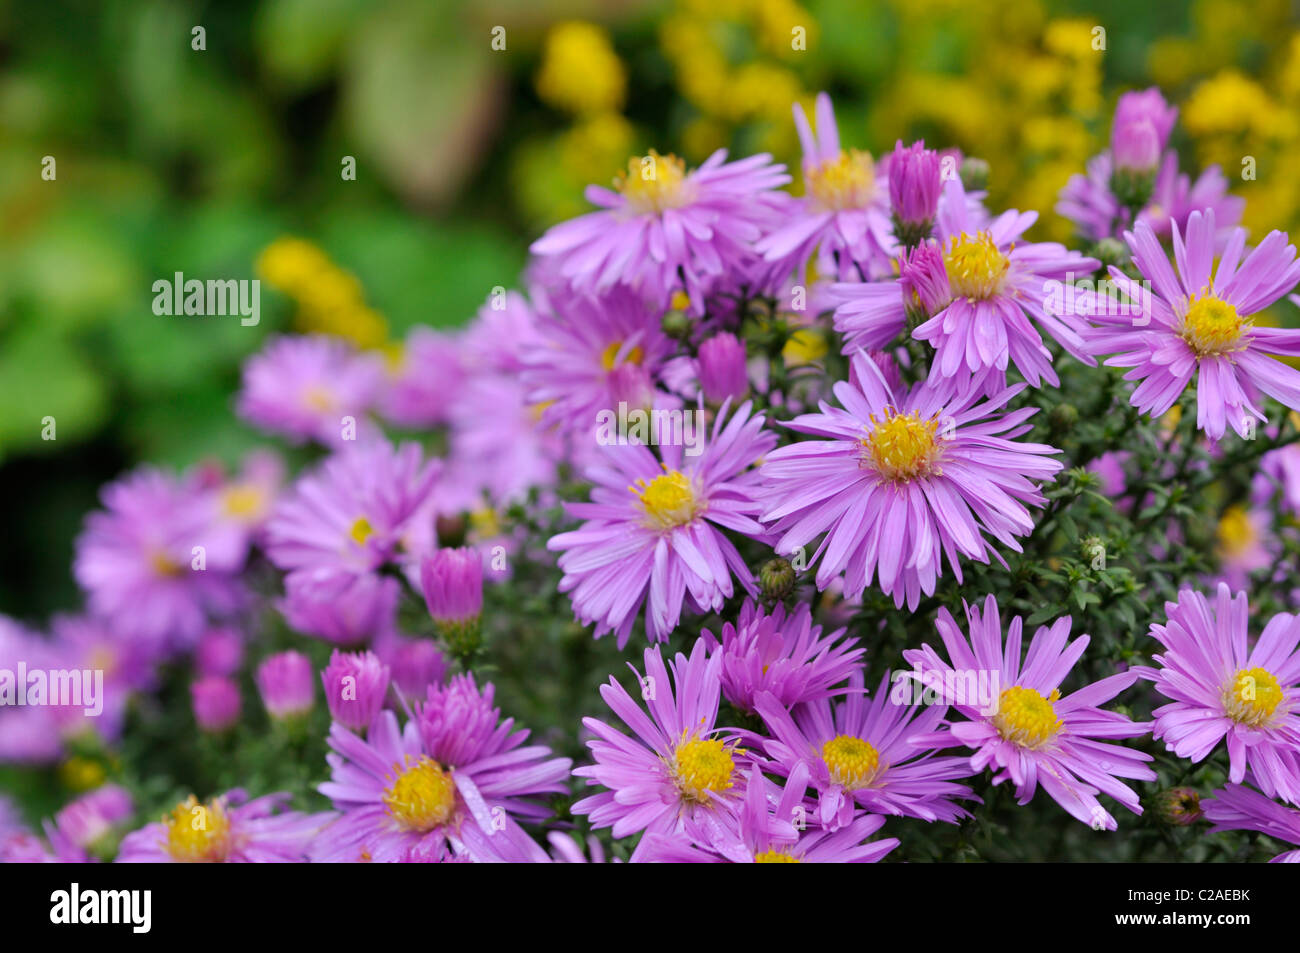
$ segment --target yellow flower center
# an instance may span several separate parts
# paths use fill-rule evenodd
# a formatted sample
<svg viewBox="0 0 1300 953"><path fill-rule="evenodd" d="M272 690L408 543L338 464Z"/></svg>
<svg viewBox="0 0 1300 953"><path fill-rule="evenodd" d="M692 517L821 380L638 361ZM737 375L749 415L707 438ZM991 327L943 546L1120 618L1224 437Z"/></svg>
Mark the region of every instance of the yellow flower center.
<svg viewBox="0 0 1300 953"><path fill-rule="evenodd" d="M1225 713L1236 722L1252 727L1257 727L1269 721L1284 697L1283 689L1274 675L1265 669L1257 668L1238 670L1229 686L1224 689L1223 700Z"/></svg>
<svg viewBox="0 0 1300 953"><path fill-rule="evenodd" d="M813 328L804 328L793 333L784 344L781 354L787 367L796 367L811 364L825 357L829 350L825 337Z"/></svg>
<svg viewBox="0 0 1300 953"><path fill-rule="evenodd" d="M639 480L629 489L638 496L645 515L645 524L651 528L667 530L691 523L703 507L697 501L689 478L679 471L673 470L657 476L647 484L645 480Z"/></svg>
<svg viewBox="0 0 1300 953"><path fill-rule="evenodd" d="M1229 557L1241 554L1256 541L1256 534L1245 506L1233 505L1226 510L1218 523L1217 536L1221 553Z"/></svg>
<svg viewBox="0 0 1300 953"><path fill-rule="evenodd" d="M395 763L393 767L401 772L383 794L382 799L390 815L405 829L423 833L448 823L456 812L456 788L451 774L443 769L437 762L425 755L414 758L408 754L405 758L405 766Z"/></svg>
<svg viewBox="0 0 1300 953"><path fill-rule="evenodd" d="M1054 703L1060 699L1059 690L1054 690L1049 697L1044 697L1039 691L1019 686L1014 686L1003 691L1000 696L997 712L991 720L1003 739L1022 747L1036 750L1047 746L1065 725L1055 712Z"/></svg>
<svg viewBox="0 0 1300 953"><path fill-rule="evenodd" d="M231 486L224 491L221 498L222 506L226 515L236 518L253 518L260 514L264 507L265 495L260 488L251 484Z"/></svg>
<svg viewBox="0 0 1300 953"><path fill-rule="evenodd" d="M618 363L617 359L620 350L623 346L623 342L615 341L605 348L601 357L601 364L605 371L613 370ZM642 349L638 346L634 346L623 356L623 363L641 364L644 354Z"/></svg>
<svg viewBox="0 0 1300 953"><path fill-rule="evenodd" d="M802 861L788 853L774 849L768 849L770 850L754 855L754 863L801 863Z"/></svg>
<svg viewBox="0 0 1300 953"><path fill-rule="evenodd" d="M175 578L184 574L184 566L162 550L156 550L150 556L150 562L153 569L160 577Z"/></svg>
<svg viewBox="0 0 1300 953"><path fill-rule="evenodd" d="M363 516L358 518L349 530L349 538L358 545L364 546L368 539L374 535L374 530L367 518Z"/></svg>
<svg viewBox="0 0 1300 953"><path fill-rule="evenodd" d="M165 848L175 861L190 863L225 862L231 847L231 832L229 819L220 797L202 805L192 794L187 800L178 804L171 813L162 819L167 837Z"/></svg>
<svg viewBox="0 0 1300 953"><path fill-rule="evenodd" d="M821 207L835 211L866 208L872 201L875 182L874 163L869 153L852 150L842 150L836 158L824 160L805 172L808 193L812 195Z"/></svg>
<svg viewBox="0 0 1300 953"><path fill-rule="evenodd" d="M303 393L303 401L309 409L320 412L329 412L335 408L335 400L333 394L326 388L320 385L311 385Z"/></svg>
<svg viewBox="0 0 1300 953"><path fill-rule="evenodd" d="M857 737L846 735L840 735L823 743L822 758L828 769L833 782L848 790L852 790L869 785L879 768L879 753L869 742Z"/></svg>
<svg viewBox="0 0 1300 953"><path fill-rule="evenodd" d="M918 410L903 415L890 408L885 408L883 421L871 415L872 431L860 440L863 461L874 467L884 479L895 482L907 482L913 479L939 473L937 464L941 449L938 437L938 415L923 420Z"/></svg>
<svg viewBox="0 0 1300 953"><path fill-rule="evenodd" d="M710 801L710 795L727 791L732 787L735 768L731 750L721 740L694 738L678 744L671 764L672 777L682 797L687 800L703 803Z"/></svg>
<svg viewBox="0 0 1300 953"><path fill-rule="evenodd" d="M964 232L958 236L953 236L949 248L944 255L945 268L954 296L967 298L971 300L985 300L994 296L1001 290L1003 280L1010 266L1009 258L999 250L989 232L979 232L973 238Z"/></svg>
<svg viewBox="0 0 1300 953"><path fill-rule="evenodd" d="M1198 358L1227 353L1240 349L1244 330L1248 324L1238 313L1234 306L1212 295L1206 295L1192 298L1182 324L1181 335Z"/></svg>
<svg viewBox="0 0 1300 953"><path fill-rule="evenodd" d="M645 156L635 156L629 159L627 173L620 173L615 180L615 187L625 198L631 211L637 214L657 214L669 209L681 207L689 201L689 190L685 187L686 173L684 161L672 155L665 157L652 150Z"/></svg>

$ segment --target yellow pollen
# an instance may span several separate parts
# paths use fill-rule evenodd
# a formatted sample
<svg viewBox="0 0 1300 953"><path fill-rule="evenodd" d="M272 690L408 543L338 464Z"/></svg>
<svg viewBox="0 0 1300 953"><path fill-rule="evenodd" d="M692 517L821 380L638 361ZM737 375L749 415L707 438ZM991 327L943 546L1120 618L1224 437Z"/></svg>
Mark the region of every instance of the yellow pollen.
<svg viewBox="0 0 1300 953"><path fill-rule="evenodd" d="M225 862L232 845L230 823L220 797L202 805L192 794L187 800L178 804L171 813L162 819L166 833L166 850L177 862L197 863Z"/></svg>
<svg viewBox="0 0 1300 953"><path fill-rule="evenodd" d="M807 190L823 208L835 211L866 208L872 202L875 182L874 163L869 153L852 150L842 150L836 158L824 160L805 171Z"/></svg>
<svg viewBox="0 0 1300 953"><path fill-rule="evenodd" d="M871 416L872 429L868 436L860 440L863 461L874 467L886 481L905 482L940 472L937 465L940 448L938 436L938 414L928 419L922 419L918 410L901 415L892 408L885 408L883 421Z"/></svg>
<svg viewBox="0 0 1300 953"><path fill-rule="evenodd" d="M800 859L789 854L775 849L768 849L770 850L754 855L754 863L802 863Z"/></svg>
<svg viewBox="0 0 1300 953"><path fill-rule="evenodd" d="M1240 316L1234 306L1212 295L1208 294L1191 299L1180 330L1181 335L1195 354L1200 357L1224 354L1241 349L1243 333L1249 323Z"/></svg>
<svg viewBox="0 0 1300 953"><path fill-rule="evenodd" d="M620 350L623 346L623 342L615 341L604 350L601 357L601 363L604 370L609 371L614 369L618 363L617 358ZM638 346L634 346L623 356L623 363L629 363L640 365L644 355L642 349Z"/></svg>
<svg viewBox="0 0 1300 953"><path fill-rule="evenodd" d="M1039 691L1019 686L1014 686L1001 692L997 711L992 720L1002 738L1024 748L1040 749L1048 745L1064 726L1053 707L1060 697L1059 690L1054 690L1049 697L1044 697Z"/></svg>
<svg viewBox="0 0 1300 953"><path fill-rule="evenodd" d="M349 534L350 539L359 545L364 546L368 539L374 535L374 530L368 520L363 516L358 518L354 523L350 529Z"/></svg>
<svg viewBox="0 0 1300 953"><path fill-rule="evenodd" d="M839 735L823 743L822 758L828 769L833 782L848 790L854 790L869 785L879 768L879 756L877 750L867 741L850 735Z"/></svg>
<svg viewBox="0 0 1300 953"><path fill-rule="evenodd" d="M1246 508L1240 505L1232 505L1226 510L1218 523L1217 536L1221 554L1230 557L1241 554L1255 542L1257 537Z"/></svg>
<svg viewBox="0 0 1300 953"><path fill-rule="evenodd" d="M259 515L264 507L265 495L257 486L250 484L230 486L222 493L222 504L224 512L229 516L237 518L250 518Z"/></svg>
<svg viewBox="0 0 1300 953"><path fill-rule="evenodd" d="M679 471L671 470L656 477L648 483L642 479L629 489L638 496L645 514L645 524L654 529L667 530L688 524L694 520L702 507L697 501L689 478Z"/></svg>
<svg viewBox="0 0 1300 953"><path fill-rule="evenodd" d="M635 156L628 159L627 173L620 173L615 179L615 187L626 199L631 210L638 214L660 213L667 209L677 208L689 202L689 192L684 186L686 173L684 161L672 155L662 156L652 149L646 156Z"/></svg>
<svg viewBox="0 0 1300 953"><path fill-rule="evenodd" d="M303 401L309 409L320 412L328 412L333 410L336 404L333 394L326 388L320 385L311 385L303 393Z"/></svg>
<svg viewBox="0 0 1300 953"><path fill-rule="evenodd" d="M683 741L676 747L671 767L673 779L682 797L687 800L704 803L710 801L710 795L727 791L733 786L734 762L731 751L722 740L696 738Z"/></svg>
<svg viewBox="0 0 1300 953"><path fill-rule="evenodd" d="M153 569L160 577L175 578L184 574L184 566L165 553L159 550L152 553L150 557L150 562Z"/></svg>
<svg viewBox="0 0 1300 953"><path fill-rule="evenodd" d="M390 815L408 831L427 832L445 824L453 818L456 806L456 790L453 778L437 762L425 755L414 758L408 754L405 758L405 766L396 762L393 769L401 772L383 794L382 799Z"/></svg>
<svg viewBox="0 0 1300 953"><path fill-rule="evenodd" d="M673 292L670 303L670 309L674 311L684 311L690 306L691 302L690 296L683 289L679 289Z"/></svg>
<svg viewBox="0 0 1300 953"><path fill-rule="evenodd" d="M973 237L964 233L952 237L949 249L944 255L944 264L954 296L967 298L971 300L986 300L999 292L1010 265L1009 258L999 250L988 232L980 232Z"/></svg>
<svg viewBox="0 0 1300 953"><path fill-rule="evenodd" d="M1257 667L1238 671L1223 692L1223 701L1225 713L1236 722L1252 727L1257 727L1269 721L1284 698L1283 689L1275 676L1266 669Z"/></svg>

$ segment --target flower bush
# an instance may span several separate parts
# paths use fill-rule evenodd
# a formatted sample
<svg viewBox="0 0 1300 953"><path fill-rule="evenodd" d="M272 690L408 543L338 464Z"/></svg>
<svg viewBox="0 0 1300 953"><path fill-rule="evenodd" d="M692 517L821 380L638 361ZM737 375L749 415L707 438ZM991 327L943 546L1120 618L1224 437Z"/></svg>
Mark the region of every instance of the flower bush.
<svg viewBox="0 0 1300 953"><path fill-rule="evenodd" d="M48 634L0 618L0 755L8 778L34 787L52 764L81 793L36 829L8 797L0 798L0 859L78 862L865 862L907 860L1296 860L1300 810L1300 465L1300 333L1278 324L1295 318L1300 265L1286 233L1242 228L1256 217L1218 168L1184 171L1170 142L1180 115L1155 87L1121 96L1107 147L1062 182L1056 208L1072 243L1026 240L1040 213L995 205L1006 166L920 139L873 157L840 128L830 96L785 96L798 165L711 149L698 163L650 149L586 195L594 207L538 234L515 291L497 287L464 329L415 328L391 345L356 283L302 241L280 238L262 254L261 273L298 303L301 333L274 336L246 362L233 407L267 442L238 469L141 467L107 486L77 541L73 569L85 609L50 621ZM574 29L555 37L538 88L548 100L589 119L623 104L625 74L598 31ZM573 85L555 61L593 54L610 78L606 90ZM677 51L699 41L686 18L665 27L664 43ZM74 701L55 673L95 675ZM716 108L706 77L692 77L692 102Z"/></svg>

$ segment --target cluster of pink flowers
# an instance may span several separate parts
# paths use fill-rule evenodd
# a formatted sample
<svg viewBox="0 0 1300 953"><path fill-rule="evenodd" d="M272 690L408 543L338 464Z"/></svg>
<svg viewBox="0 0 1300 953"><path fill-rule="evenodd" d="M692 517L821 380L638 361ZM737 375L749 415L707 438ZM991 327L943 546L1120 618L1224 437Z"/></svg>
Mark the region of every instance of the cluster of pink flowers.
<svg viewBox="0 0 1300 953"><path fill-rule="evenodd" d="M1204 810L1219 829L1248 828L1298 842L1300 834L1300 617L1276 614L1251 644L1246 594L1185 588L1146 640L1151 662L1067 687L1090 644L1067 615L1048 619L1024 642L1024 620L983 590L945 609L939 584L1021 551L1068 460L1058 448L1032 438L1040 389L1060 386L1060 362L1127 367L1135 410L1160 417L1195 383L1197 425L1212 441L1266 422L1265 399L1300 410L1300 373L1275 357L1300 357L1300 333L1253 320L1300 283L1295 248L1277 231L1248 249L1237 202L1215 169L1190 184L1168 143L1177 112L1153 89L1121 97L1109 148L1064 190L1060 208L1090 241L1123 239L1136 272L1054 243L1025 240L1038 213L988 210L984 193L962 184L960 154L900 142L880 160L842 144L829 96L795 110L804 194L785 192L791 176L764 154L730 162L722 150L693 170L674 155L635 156L611 188L589 189L596 211L556 226L533 243L525 293L494 293L464 330L413 329L393 359L323 336L275 337L247 363L236 409L252 426L323 455L291 480L276 455L256 454L233 476L209 464L178 475L146 467L109 486L78 543L74 570L87 611L55 622L49 639L0 618L0 668L104 669L104 718L62 705L0 711L0 761L54 762L86 727L114 743L132 698L147 694L164 665L189 671L193 722L202 733L227 738L248 714L240 673L250 673L269 721L287 733L311 723L319 683L330 718L319 811L295 810L289 792L193 797L121 839L118 861L587 862L607 857L601 837L583 845L566 832L575 823L634 843L632 862L874 862L907 841L909 824L961 824L981 803L973 784L1008 785L1021 805L1043 792L1074 820L1107 832L1120 825L1100 799L1143 813L1135 782L1157 781L1143 737L1194 763L1224 750L1231 782ZM584 718L589 760L575 767L556 738L537 743L497 706L498 685L482 677L483 633L510 600L513 564L554 566L578 624L623 649L643 635L641 666L599 688L611 719ZM85 859L133 815L129 797L107 790L71 805L38 837L0 801L0 859ZM859 623L879 593L901 613L935 613L932 639L899 652L899 671L867 687L878 628ZM751 330L784 327L787 345L839 338L840 347L785 357L780 380ZM1300 460L1276 449L1262 465L1300 511ZM1146 682L1166 702L1145 722L1107 704ZM1118 312L1095 286L1058 302L1051 290L1106 274L1132 307ZM269 654L258 628L268 606L301 645ZM1110 453L1091 466L1122 486L1124 458ZM524 508L550 529L539 539L510 510Z"/></svg>

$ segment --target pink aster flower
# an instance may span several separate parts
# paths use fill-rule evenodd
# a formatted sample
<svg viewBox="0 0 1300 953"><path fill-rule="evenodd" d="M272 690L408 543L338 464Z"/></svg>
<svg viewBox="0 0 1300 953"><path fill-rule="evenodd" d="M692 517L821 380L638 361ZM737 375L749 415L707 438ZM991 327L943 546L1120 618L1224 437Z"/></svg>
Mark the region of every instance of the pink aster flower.
<svg viewBox="0 0 1300 953"><path fill-rule="evenodd" d="M501 505L523 498L531 488L550 488L556 481L557 464L565 457L565 445L552 428L538 427L542 409L528 398L528 389L518 375L487 373L471 375L452 412L449 455L442 490L466 509L480 509L486 504Z"/></svg>
<svg viewBox="0 0 1300 953"><path fill-rule="evenodd" d="M1034 525L1027 506L1042 506L1045 500L1035 481L1049 480L1063 465L1047 456L1058 452L1050 446L1015 441L1030 428L1025 421L1037 411L1033 407L993 416L1025 384L1017 385L982 401L974 394L951 399L927 381L901 393L890 390L878 365L860 352L852 358L853 380L835 384L834 392L844 409L821 405L820 412L798 417L786 426L817 438L783 447L767 455L762 468L767 504L762 518L779 538L777 552L790 555L825 534L813 557L821 559L815 582L821 590L843 574L845 596L855 598L877 577L882 591L915 609L923 592L932 595L944 557L960 581L959 555L985 563L995 552L986 535L1019 552L1018 536L1027 534Z"/></svg>
<svg viewBox="0 0 1300 953"><path fill-rule="evenodd" d="M844 628L823 637L821 625L812 625L810 606L804 602L788 615L784 605L778 604L770 614L750 600L745 601L735 625L725 622L717 639L706 628L701 636L711 651L723 657L721 673L723 695L733 704L747 712L755 712L755 699L760 693L769 692L785 707L827 697L855 671L864 652L855 639L843 639Z"/></svg>
<svg viewBox="0 0 1300 953"><path fill-rule="evenodd" d="M893 243L888 181L879 174L870 153L852 149L842 149L830 97L824 92L817 95L815 107L816 135L799 103L792 110L803 153L802 166L806 193L783 223L763 237L756 247L768 262L779 263L785 271L802 271L816 254L818 274L837 276L841 281L870 279L886 272Z"/></svg>
<svg viewBox="0 0 1300 953"><path fill-rule="evenodd" d="M269 656L259 666L256 673L256 681L263 703L272 717L279 719L298 717L308 713L314 704L314 691L315 671L309 658L299 652L291 650Z"/></svg>
<svg viewBox="0 0 1300 953"><path fill-rule="evenodd" d="M331 456L318 468L301 477L287 495L277 503L267 529L267 555L277 567L320 584L371 571L399 559L401 538L410 520L430 496L439 477L440 464L426 461L418 444L408 443L396 448L383 439L355 443Z"/></svg>
<svg viewBox="0 0 1300 953"><path fill-rule="evenodd" d="M1300 618L1286 613L1275 615L1266 625L1252 648L1248 641L1248 603L1244 592L1232 597L1228 586L1220 584L1213 601L1189 589L1181 592L1176 603L1166 603L1168 624L1151 624L1151 634L1166 650L1152 657L1160 668L1142 670L1171 703L1154 710L1154 738L1163 739L1174 754L1199 763L1226 739L1232 783L1240 784L1249 768L1264 794L1300 804L1300 650Z"/></svg>
<svg viewBox="0 0 1300 953"><path fill-rule="evenodd" d="M192 796L180 803L158 823L152 823L126 836L116 859L117 863L283 863L306 862L308 848L316 834L332 820L329 812L312 814L283 810L292 799L288 793L272 794L250 800L242 789L235 789L204 804Z"/></svg>
<svg viewBox="0 0 1300 953"><path fill-rule="evenodd" d="M1135 263L1154 290L1149 294L1116 268L1110 269L1113 281L1130 299L1147 302L1149 314L1113 314L1092 294L1076 298L1076 309L1089 314L1097 327L1087 335L1089 350L1098 355L1111 355L1106 364L1131 368L1125 379L1140 382L1130 398L1133 405L1154 418L1167 412L1195 377L1197 389L1197 426L1217 441L1229 423L1239 435L1246 435L1249 418L1267 419L1257 405L1260 391L1293 409L1300 408L1300 372L1269 356L1300 356L1300 331L1254 325L1252 316L1279 299L1300 281L1300 263L1285 234L1275 230L1244 258L1246 231L1235 228L1212 275L1215 253L1215 214L1211 211L1190 215L1185 238L1175 224L1173 238L1177 275L1151 228L1140 222L1135 231L1124 233Z"/></svg>
<svg viewBox="0 0 1300 953"><path fill-rule="evenodd" d="M661 330L659 309L651 309L638 294L621 287L599 298L570 294L559 297L553 310L540 313L536 326L541 342L524 357L526 368L523 377L530 404L541 406L540 423L572 434L589 435L596 425L600 410L617 410L620 396L634 408L644 404L629 398L629 386L618 375L631 373L649 397L662 364L672 354L673 344Z"/></svg>
<svg viewBox="0 0 1300 953"><path fill-rule="evenodd" d="M115 829L132 815L134 806L130 793L120 786L109 784L98 788L70 802L55 815L55 824L65 837L80 849L88 849L105 840Z"/></svg>
<svg viewBox="0 0 1300 953"><path fill-rule="evenodd" d="M377 356L357 353L347 342L332 335L274 336L262 351L248 360L244 368L243 385L238 401L238 414L259 427L298 442L313 440L332 448L344 442L345 417L353 418L356 434L373 427L365 416L379 397L383 381L383 364Z"/></svg>
<svg viewBox="0 0 1300 953"><path fill-rule="evenodd" d="M773 164L765 153L727 164L725 150L718 150L697 169L688 171L682 159L653 152L629 160L627 173L616 178L614 191L590 185L586 193L588 200L602 209L553 227L530 247L533 254L552 260L551 268L577 291L601 293L621 283L664 307L675 290L685 290L699 314L714 285L753 257L753 244L777 221L789 198L776 190L791 180L782 165Z"/></svg>
<svg viewBox="0 0 1300 953"><path fill-rule="evenodd" d="M1213 211L1218 225L1215 237L1216 252L1222 250L1244 211L1244 200L1229 194L1227 181L1218 166L1208 166L1194 182L1179 169L1177 152L1170 150L1163 157L1156 175L1151 200L1138 214L1138 222L1146 224L1161 239L1169 239L1173 225L1185 230L1191 213ZM1110 189L1112 162L1109 153L1101 153L1087 162L1086 175L1073 175L1062 190L1056 208L1057 213L1073 222L1081 238L1094 242L1109 237L1118 237L1128 224L1128 214Z"/></svg>
<svg viewBox="0 0 1300 953"><path fill-rule="evenodd" d="M364 732L383 706L391 678L391 669L374 652L344 653L336 649L332 653L328 664L321 674L327 705L332 719L355 732Z"/></svg>
<svg viewBox="0 0 1300 953"><path fill-rule="evenodd" d="M214 493L185 485L161 471L145 467L105 487L101 495L105 510L90 515L77 542L74 572L78 582L87 592L91 611L107 620L112 626L162 650L172 651L193 646L211 615L227 615L241 605L243 594L235 573L242 568L243 552L239 540L219 524Z"/></svg>
<svg viewBox="0 0 1300 953"><path fill-rule="evenodd" d="M390 632L396 624L397 606L401 596L401 585L397 579L372 573L330 573L319 581L309 572L289 574L285 580L286 595L276 605L292 630L341 646L356 646L381 637Z"/></svg>
<svg viewBox="0 0 1300 953"><path fill-rule="evenodd" d="M239 685L231 679L223 676L204 676L191 683L191 696L193 713L200 728L205 732L220 733L234 726L239 720L241 708L241 699Z"/></svg>
<svg viewBox="0 0 1300 953"><path fill-rule="evenodd" d="M834 831L810 826L803 801L808 778L806 765L800 764L775 799L770 796L767 785L757 767L751 769L747 780L744 799L739 809L736 836L720 842L694 845L684 836L647 833L638 849L636 859L645 862L684 863L874 863L899 845L897 838L867 840L884 825L885 818L875 815L861 815Z"/></svg>
<svg viewBox="0 0 1300 953"><path fill-rule="evenodd" d="M984 226L962 203L951 202L941 220L941 250L953 301L913 331L914 338L930 342L935 349L932 371L950 379L960 373L1005 372L1011 364L1036 388L1043 379L1055 387L1059 382L1038 329L1042 329L1075 358L1090 365L1096 362L1085 350L1081 334L1087 323L1055 306L1048 291L1052 284L1090 275L1100 264L1057 243L1022 242L1023 233L1037 220L1037 212L1006 211Z"/></svg>
<svg viewBox="0 0 1300 953"><path fill-rule="evenodd" d="M1206 817L1212 824L1211 833L1232 830L1248 830L1257 831L1275 839L1295 845L1300 848L1300 811L1277 803L1257 792L1239 784L1229 784L1201 803ZM1300 849L1295 849L1278 855L1269 862L1276 863L1300 863Z"/></svg>
<svg viewBox="0 0 1300 953"><path fill-rule="evenodd" d="M563 790L570 763L567 759L550 759L548 748L523 745L527 731L512 731L512 721L499 721L499 711L491 707L492 687L480 694L470 676L463 676L446 689L430 688L428 699L402 728L392 711L381 711L371 724L364 740L336 722L329 735L331 779L319 787L343 815L320 836L313 850L313 860L395 862L442 860L454 857L491 862L508 857L545 863L546 855L519 826L516 815L535 820L546 813L531 797Z"/></svg>
<svg viewBox="0 0 1300 953"><path fill-rule="evenodd" d="M645 675L637 674L645 711L613 677L599 690L608 707L634 733L630 736L594 718L583 718L583 725L596 737L587 743L595 763L574 770L574 774L605 790L578 801L571 809L575 815L587 815L595 828L612 827L612 835L619 839L642 831L672 835L683 834L699 843L734 838L735 812L739 805L745 752L737 748L727 729L716 727L721 692L721 654L709 655L703 640L697 640L689 658L680 652L671 662L671 678L658 646L644 650Z"/></svg>
<svg viewBox="0 0 1300 953"><path fill-rule="evenodd" d="M380 409L385 418L401 427L424 428L445 424L466 375L456 337L422 326L412 328L395 359L389 362L386 385L380 398Z"/></svg>
<svg viewBox="0 0 1300 953"><path fill-rule="evenodd" d="M711 406L718 406L729 400L736 404L748 397L749 387L745 345L734 335L728 332L720 332L702 342L699 347L697 366L700 392Z"/></svg>
<svg viewBox="0 0 1300 953"><path fill-rule="evenodd" d="M568 513L585 521L579 529L552 537L547 548L563 553L557 562L564 573L559 590L571 594L576 616L585 624L595 624L595 637L614 630L620 647L627 643L634 621L645 604L647 637L653 642L663 640L676 628L686 600L698 613L718 609L733 593L733 575L748 593L756 595L752 574L723 529L754 536L763 535L757 522L756 475L750 468L775 445L775 437L763 430L764 416L751 416L748 402L728 417L725 406L717 416L709 440L696 457L680 444L661 446L662 462L645 446L627 445L605 447L604 465L592 468L587 475L595 484L590 503L566 504Z"/></svg>
<svg viewBox="0 0 1300 953"><path fill-rule="evenodd" d="M828 697L798 706L792 711L771 694L759 695L757 709L774 738L761 743L777 772L793 778L796 766L805 765L809 782L818 794L817 822L832 832L850 824L860 808L876 813L915 817L928 821L942 820L953 823L970 815L953 800L974 797L969 787L951 782L974 774L968 757L933 757L929 749L912 741L912 737L932 733L940 726L948 709L943 705L925 706L919 714L914 706L898 703L890 696L888 679L883 679L874 699L868 699L863 688L863 675L860 669L851 676L849 689L842 700L833 705Z"/></svg>
<svg viewBox="0 0 1300 953"><path fill-rule="evenodd" d="M1020 805L1030 802L1039 785L1072 816L1096 829L1116 830L1118 822L1098 803L1097 794L1107 794L1136 814L1143 813L1137 794L1118 779L1156 780L1156 775L1146 764L1152 756L1107 741L1146 735L1151 726L1097 707L1137 681L1139 672L1132 670L1110 676L1063 697L1059 687L1091 641L1086 634L1068 643L1072 619L1066 616L1036 630L1022 663L1022 619L1012 618L1004 640L997 601L989 594L982 616L977 606L966 606L969 640L945 608L935 622L951 664L945 661L928 645L902 653L908 663L957 682L973 676L1001 690L994 703L983 707L967 698L953 707L969 721L953 723L950 729L914 737L916 744L938 747L961 745L976 749L969 762L976 773L994 765L993 783L1013 782Z"/></svg>

